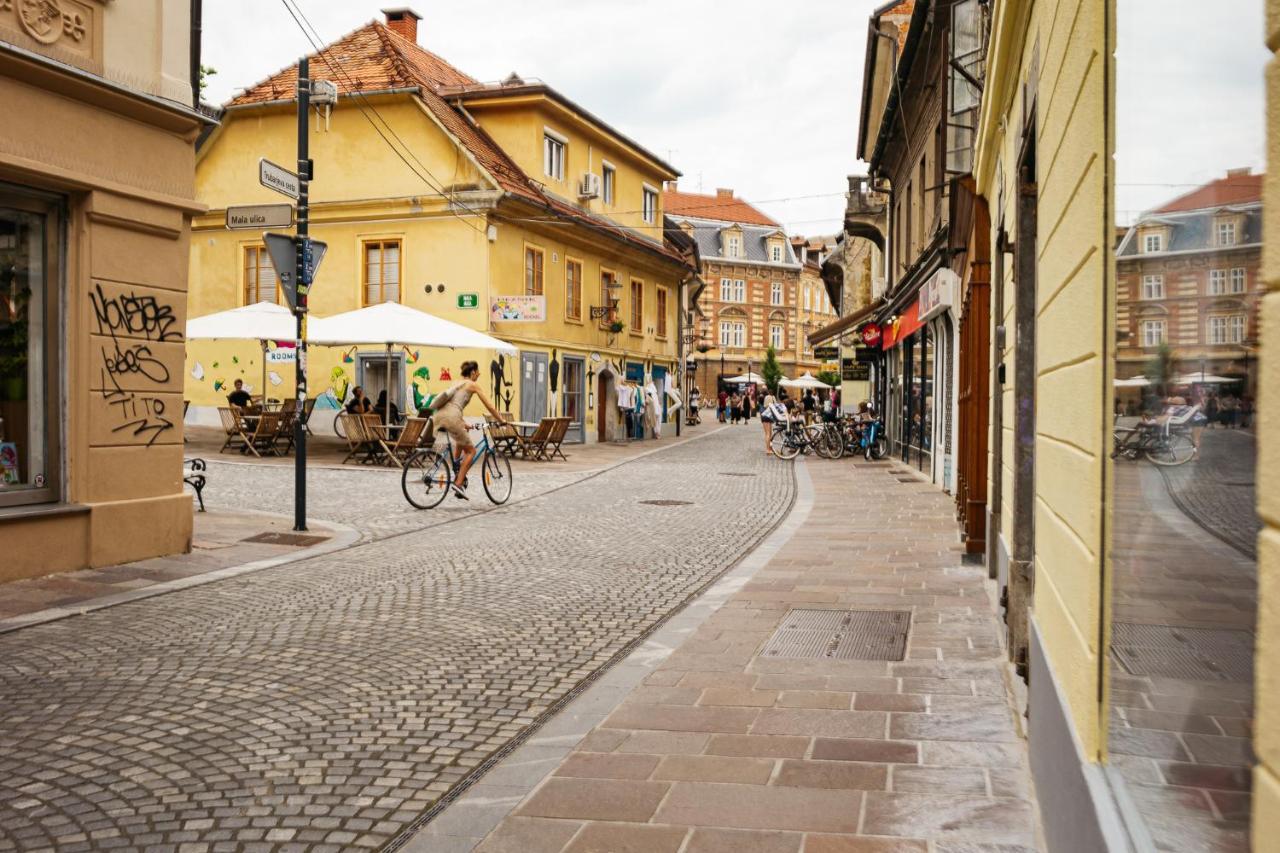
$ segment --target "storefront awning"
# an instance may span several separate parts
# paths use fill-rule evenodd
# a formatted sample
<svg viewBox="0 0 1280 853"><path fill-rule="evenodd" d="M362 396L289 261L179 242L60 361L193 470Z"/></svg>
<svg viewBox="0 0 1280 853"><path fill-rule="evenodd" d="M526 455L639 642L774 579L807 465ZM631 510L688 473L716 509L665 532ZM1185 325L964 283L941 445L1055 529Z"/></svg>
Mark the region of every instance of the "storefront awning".
<svg viewBox="0 0 1280 853"><path fill-rule="evenodd" d="M809 341L811 345L817 345L823 342L837 337L859 325L870 317L883 306L884 302L880 299L857 311L818 329L809 335Z"/></svg>
<svg viewBox="0 0 1280 853"><path fill-rule="evenodd" d="M925 324L919 320L918 302L912 301L903 311L900 315L890 321L885 322L882 333L882 349L886 351L892 349L903 340Z"/></svg>

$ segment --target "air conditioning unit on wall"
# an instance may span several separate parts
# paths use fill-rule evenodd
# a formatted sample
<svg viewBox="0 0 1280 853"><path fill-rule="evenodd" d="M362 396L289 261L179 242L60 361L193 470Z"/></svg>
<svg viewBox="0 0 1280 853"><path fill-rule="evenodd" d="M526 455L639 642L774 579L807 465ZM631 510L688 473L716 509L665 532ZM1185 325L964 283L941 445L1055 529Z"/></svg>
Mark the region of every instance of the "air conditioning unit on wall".
<svg viewBox="0 0 1280 853"><path fill-rule="evenodd" d="M601 179L599 175L587 171L582 177L579 187L579 199L591 199L596 198L600 195L601 187Z"/></svg>

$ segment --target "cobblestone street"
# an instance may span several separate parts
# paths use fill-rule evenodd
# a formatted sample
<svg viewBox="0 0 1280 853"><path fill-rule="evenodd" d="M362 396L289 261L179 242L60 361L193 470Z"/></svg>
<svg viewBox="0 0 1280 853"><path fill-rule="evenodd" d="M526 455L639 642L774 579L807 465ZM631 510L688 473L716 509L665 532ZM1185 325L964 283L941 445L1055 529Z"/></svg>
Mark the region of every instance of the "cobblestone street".
<svg viewBox="0 0 1280 853"><path fill-rule="evenodd" d="M792 468L756 453L757 431L725 430L604 471L518 504L421 531L421 513L373 530L368 536L405 535L273 569L0 636L0 850L338 850L379 847L397 836L445 793L597 671L618 656L754 546L787 511L794 492ZM314 514L359 526L366 517L387 517L400 496L390 477L366 472L388 505L315 477L312 487ZM222 493L242 509L280 501L271 484L245 481L242 493Z"/></svg>

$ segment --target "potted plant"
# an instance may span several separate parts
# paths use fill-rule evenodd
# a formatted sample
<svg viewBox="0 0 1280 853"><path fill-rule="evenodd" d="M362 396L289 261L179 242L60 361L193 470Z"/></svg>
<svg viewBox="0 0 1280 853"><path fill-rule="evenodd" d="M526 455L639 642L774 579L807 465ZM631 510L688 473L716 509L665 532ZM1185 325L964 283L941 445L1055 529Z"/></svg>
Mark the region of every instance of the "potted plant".
<svg viewBox="0 0 1280 853"><path fill-rule="evenodd" d="M610 332L616 334L621 332L625 327L624 323L618 320L614 320L609 324L608 328Z"/></svg>

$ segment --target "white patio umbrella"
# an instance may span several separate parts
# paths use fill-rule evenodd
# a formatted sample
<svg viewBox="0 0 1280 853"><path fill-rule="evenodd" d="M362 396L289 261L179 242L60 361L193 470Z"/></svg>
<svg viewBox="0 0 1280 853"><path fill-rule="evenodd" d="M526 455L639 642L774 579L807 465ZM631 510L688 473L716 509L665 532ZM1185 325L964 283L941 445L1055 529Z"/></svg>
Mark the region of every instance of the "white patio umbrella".
<svg viewBox="0 0 1280 853"><path fill-rule="evenodd" d="M1125 388L1148 387L1152 383L1144 376L1137 376L1125 379L1115 379L1113 385L1118 388Z"/></svg>
<svg viewBox="0 0 1280 853"><path fill-rule="evenodd" d="M784 379L779 383L783 386L791 388L810 389L825 389L829 390L833 387L822 382L812 375L810 372L806 371L803 375L795 379Z"/></svg>
<svg viewBox="0 0 1280 853"><path fill-rule="evenodd" d="M1174 377L1170 380L1171 384L1180 385L1203 384L1223 384L1240 381L1240 378L1225 377L1208 373L1190 372Z"/></svg>
<svg viewBox="0 0 1280 853"><path fill-rule="evenodd" d="M724 379L724 382L731 384L765 384L763 377L753 372L749 372L741 375Z"/></svg>
<svg viewBox="0 0 1280 853"><path fill-rule="evenodd" d="M264 301L258 303L189 319L186 328L186 340L215 339L238 340L254 340L260 343L262 350L262 395L266 399L268 341L295 341L297 330L294 316L288 307Z"/></svg>
<svg viewBox="0 0 1280 853"><path fill-rule="evenodd" d="M511 356L518 352L513 345L476 330L394 302L386 302L328 317L310 319L307 339L309 343L323 345L384 344L389 362L393 346L400 345L450 348L494 349ZM385 417L389 420L390 406Z"/></svg>

